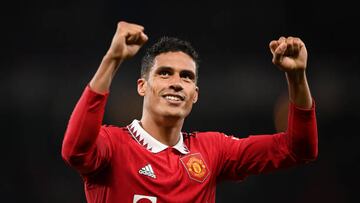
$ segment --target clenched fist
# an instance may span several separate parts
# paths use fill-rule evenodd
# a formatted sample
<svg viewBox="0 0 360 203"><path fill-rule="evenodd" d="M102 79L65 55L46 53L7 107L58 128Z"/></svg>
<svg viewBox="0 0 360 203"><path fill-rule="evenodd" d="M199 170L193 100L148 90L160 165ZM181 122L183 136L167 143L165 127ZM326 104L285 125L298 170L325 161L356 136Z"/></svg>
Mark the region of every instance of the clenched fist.
<svg viewBox="0 0 360 203"><path fill-rule="evenodd" d="M148 39L147 35L145 34L144 33L144 27L140 25L135 24L126 22L124 21L120 21L117 26L117 29L115 35L114 35L112 40L111 45L107 53L110 57L121 60L130 58L134 56L138 51L145 43Z"/></svg>
<svg viewBox="0 0 360 203"><path fill-rule="evenodd" d="M287 72L292 72L306 69L307 61L307 51L305 45L301 39L296 37L281 37L277 40L271 41L269 45L271 52L273 56L272 61L280 70Z"/></svg>

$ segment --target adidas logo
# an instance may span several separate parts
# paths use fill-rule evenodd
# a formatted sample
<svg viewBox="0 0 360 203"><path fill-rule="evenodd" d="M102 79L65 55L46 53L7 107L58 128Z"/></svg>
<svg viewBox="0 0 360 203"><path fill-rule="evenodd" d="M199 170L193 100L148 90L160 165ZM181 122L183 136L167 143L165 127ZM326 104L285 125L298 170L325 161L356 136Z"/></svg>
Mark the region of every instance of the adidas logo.
<svg viewBox="0 0 360 203"><path fill-rule="evenodd" d="M156 178L156 176L150 164L147 164L147 165L139 170L139 174L145 175L153 178Z"/></svg>

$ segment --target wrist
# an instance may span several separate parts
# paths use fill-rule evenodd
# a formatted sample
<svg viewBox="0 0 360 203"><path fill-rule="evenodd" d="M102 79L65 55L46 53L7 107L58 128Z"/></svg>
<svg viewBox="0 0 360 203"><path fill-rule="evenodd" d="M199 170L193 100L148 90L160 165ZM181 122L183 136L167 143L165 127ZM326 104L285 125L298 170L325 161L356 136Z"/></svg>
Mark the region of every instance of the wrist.
<svg viewBox="0 0 360 203"><path fill-rule="evenodd" d="M114 52L108 51L103 57L103 61L106 61L112 63L112 62L119 63L119 64L124 60L123 57L122 57L118 55L113 53Z"/></svg>
<svg viewBox="0 0 360 203"><path fill-rule="evenodd" d="M302 84L306 82L306 74L304 68L303 70L299 70L291 71L285 73L289 84Z"/></svg>

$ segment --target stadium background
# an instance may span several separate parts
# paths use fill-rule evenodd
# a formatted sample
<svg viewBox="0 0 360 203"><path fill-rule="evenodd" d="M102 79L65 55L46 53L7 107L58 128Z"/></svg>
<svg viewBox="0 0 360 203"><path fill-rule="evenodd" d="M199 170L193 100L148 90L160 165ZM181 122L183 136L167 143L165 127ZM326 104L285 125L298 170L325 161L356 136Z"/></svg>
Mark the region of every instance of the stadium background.
<svg viewBox="0 0 360 203"><path fill-rule="evenodd" d="M272 65L268 44L272 39L289 35L302 37L309 51L308 72L309 83L317 105L319 137L319 159L311 164L273 173L250 177L241 183L224 182L218 186L217 202L240 202L315 203L322 202L333 203L358 202L359 159L359 95L358 87L360 71L359 38L358 26L360 17L358 7L351 1L227 1L101 1L39 0L34 1L11 1L1 6L1 54L0 85L2 92L1 101L1 149L2 153L0 190L1 202L25 202L44 203L85 202L82 181L76 172L65 165L60 156L62 138L71 112L83 89L93 75L109 45L119 19L143 25L151 43L162 35L177 36L191 41L200 54L200 99L184 126L185 131L217 130L243 138L250 134L273 133L285 127L287 89L284 75ZM136 80L139 74L139 65L143 49L137 56L123 64L114 82L106 111L105 122L117 125L125 125L141 115L141 99L136 93Z"/></svg>

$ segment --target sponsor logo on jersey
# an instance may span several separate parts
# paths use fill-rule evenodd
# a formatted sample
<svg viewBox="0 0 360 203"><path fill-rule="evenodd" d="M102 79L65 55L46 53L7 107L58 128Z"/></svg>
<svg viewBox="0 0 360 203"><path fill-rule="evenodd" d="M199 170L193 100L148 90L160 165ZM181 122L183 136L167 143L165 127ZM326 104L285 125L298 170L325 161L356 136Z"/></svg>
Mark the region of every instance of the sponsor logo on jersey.
<svg viewBox="0 0 360 203"><path fill-rule="evenodd" d="M210 173L209 169L206 164L200 153L194 153L196 154L191 154L183 157L180 159L186 170L190 178L199 182L203 182L208 176Z"/></svg>
<svg viewBox="0 0 360 203"><path fill-rule="evenodd" d="M151 165L149 164L147 164L147 165L143 167L139 170L139 174L145 175L153 178L156 178L156 176L153 170Z"/></svg>
<svg viewBox="0 0 360 203"><path fill-rule="evenodd" d="M135 194L133 199L133 203L156 203L157 201L157 197L150 196L140 195Z"/></svg>

